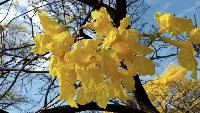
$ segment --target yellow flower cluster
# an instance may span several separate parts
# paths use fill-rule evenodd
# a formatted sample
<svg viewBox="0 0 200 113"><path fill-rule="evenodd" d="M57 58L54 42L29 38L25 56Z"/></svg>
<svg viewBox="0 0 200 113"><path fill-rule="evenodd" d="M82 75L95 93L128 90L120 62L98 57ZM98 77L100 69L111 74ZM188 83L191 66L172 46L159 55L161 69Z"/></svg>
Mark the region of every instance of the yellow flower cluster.
<svg viewBox="0 0 200 113"><path fill-rule="evenodd" d="M199 92L199 84L200 84L199 80L194 79L190 80L186 78L187 72L187 70L181 66L179 66L176 64L172 63L172 64L168 66L164 72L160 75L155 80L149 81L144 85L145 91L147 92L149 99L150 97L151 102L153 102L158 110L161 112L165 112L162 108L162 107L165 108L165 106L167 103L168 102L174 102L174 104L179 99L184 96L186 95L182 95L186 93L186 92L191 93Z"/></svg>
<svg viewBox="0 0 200 113"><path fill-rule="evenodd" d="M156 13L154 17L156 21L160 26L160 33L167 32L169 32L172 36L176 36L180 34L181 33L189 34L188 33L195 27L192 24L192 20L190 19L179 18L171 15L170 13L166 13L162 14L158 12L159 13Z"/></svg>
<svg viewBox="0 0 200 113"><path fill-rule="evenodd" d="M139 73L143 75L149 75L154 74L154 66L151 60L144 57L144 55L152 53L152 49L146 47L146 46L138 44L137 41L140 37L140 35L136 30L132 29L125 29L128 25L129 21L127 17L121 20L119 28L114 27L111 21L111 19L105 8L100 8L102 9L91 12L92 21L84 25L83 28L89 28L95 30L96 34L96 37L92 39L84 39L73 43L73 36L66 32L65 28L60 26L59 24L48 17L46 13L42 12L38 13L44 32L44 34L39 34L33 39L35 43L33 50L35 53L42 54L46 52L51 52L49 71L52 76L57 76L59 80L60 92L60 98L66 100L69 105L73 107L77 107L77 103L81 104L85 104L90 102L95 101L100 107L105 108L107 104L109 99L120 99L125 101L131 98L126 91L134 90L134 83L133 76ZM79 88L74 87L75 84L82 84ZM122 68L121 63L122 62L128 68ZM77 102L76 104L75 99Z"/></svg>
<svg viewBox="0 0 200 113"><path fill-rule="evenodd" d="M155 80L149 81L147 83L146 82L144 86L146 93L147 91L148 97L149 97L151 101L156 103L157 102L163 106L164 106L168 99L168 93L170 89L170 85L176 81L182 79L184 76L185 78L186 71L183 67L176 65L170 65L172 66L168 66L168 68L166 68L165 72L164 72L160 75ZM159 110L159 105L157 109Z"/></svg>
<svg viewBox="0 0 200 113"><path fill-rule="evenodd" d="M193 73L193 78L196 78L197 60L196 62L195 56L194 58L195 52L193 46L193 44L200 44L200 28L194 28L194 26L192 24L192 20L190 19L179 18L171 15L172 14L167 13L161 14L162 13L157 13L155 14L155 18L156 22L160 25L160 33L167 32L171 33L171 36L176 36L180 34L181 33L185 33L191 37L184 41L178 41L172 40L168 38L161 38L163 41L179 48L180 50L177 56L179 62L181 66L182 66L188 70L192 71Z"/></svg>

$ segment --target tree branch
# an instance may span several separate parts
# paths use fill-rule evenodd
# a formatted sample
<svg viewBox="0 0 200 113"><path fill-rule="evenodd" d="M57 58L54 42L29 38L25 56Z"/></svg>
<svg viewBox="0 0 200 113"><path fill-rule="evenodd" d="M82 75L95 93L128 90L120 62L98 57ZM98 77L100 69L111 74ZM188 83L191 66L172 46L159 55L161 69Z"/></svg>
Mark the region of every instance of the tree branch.
<svg viewBox="0 0 200 113"><path fill-rule="evenodd" d="M101 108L94 102L91 102L85 105L78 105L78 108L74 108L67 105L66 106L62 106L50 109L48 109L48 111L43 110L42 113L72 113L84 111L89 110L105 111L107 111L121 113L135 113L133 112L143 113L143 112L137 109L133 109L123 105L110 104L109 103L105 109Z"/></svg>
<svg viewBox="0 0 200 113"><path fill-rule="evenodd" d="M164 58L173 57L171 56L176 56L178 54L174 53L176 54L171 54L163 56L158 56L149 58L152 60Z"/></svg>
<svg viewBox="0 0 200 113"><path fill-rule="evenodd" d="M0 113L8 113L8 112L1 109L0 108Z"/></svg>
<svg viewBox="0 0 200 113"><path fill-rule="evenodd" d="M47 106L48 101L47 103L48 100L48 94L51 88L51 87L54 83L57 78L56 76L51 82L47 89L45 96L44 103L44 107L48 107Z"/></svg>
<svg viewBox="0 0 200 113"><path fill-rule="evenodd" d="M125 16L126 18L126 12L127 14L126 7L126 0L116 0L116 12L117 12L114 18L113 19L114 24L118 27L120 24L120 20L122 20Z"/></svg>
<svg viewBox="0 0 200 113"><path fill-rule="evenodd" d="M38 9L39 8L52 4L62 2L60 1L53 1L55 2L48 3L44 5L39 6L32 9L21 14L13 18L11 19L13 20L11 20L7 23L5 27L8 27L11 22L20 17L24 15L25 15L30 12Z"/></svg>
<svg viewBox="0 0 200 113"><path fill-rule="evenodd" d="M144 112L149 113L159 113L159 112L152 104L149 99L147 94L146 93L146 92L143 87L139 78L139 75L135 75L137 76L134 76L135 84L136 92L135 90L135 95L136 99L139 104L139 105Z"/></svg>
<svg viewBox="0 0 200 113"><path fill-rule="evenodd" d="M76 0L87 5L89 5L89 6L94 8L98 10L99 9L102 7L105 7L112 18L114 18L117 12L115 11L117 10L103 3L98 1L99 0Z"/></svg>
<svg viewBox="0 0 200 113"><path fill-rule="evenodd" d="M0 1L0 6L10 1L11 0L5 0L1 2Z"/></svg>
<svg viewBox="0 0 200 113"><path fill-rule="evenodd" d="M29 73L49 73L49 71L34 71L23 69L9 68L0 68L0 71L19 71Z"/></svg>
<svg viewBox="0 0 200 113"><path fill-rule="evenodd" d="M29 61L25 63L17 73L14 80L13 81L6 91L4 92L0 98L1 101L11 89L13 87L20 75L20 74L24 68L32 62L38 59L39 57L40 56L36 56ZM43 55L45 55L44 53Z"/></svg>

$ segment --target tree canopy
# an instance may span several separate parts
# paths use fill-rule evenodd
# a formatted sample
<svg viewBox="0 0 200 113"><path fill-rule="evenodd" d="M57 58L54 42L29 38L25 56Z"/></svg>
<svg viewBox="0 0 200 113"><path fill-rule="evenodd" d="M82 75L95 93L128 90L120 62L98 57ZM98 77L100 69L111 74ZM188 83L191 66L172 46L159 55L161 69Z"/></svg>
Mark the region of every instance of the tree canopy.
<svg viewBox="0 0 200 113"><path fill-rule="evenodd" d="M0 72L1 70L0 87L1 88L0 99L2 109L6 109L10 107L14 107L18 108L16 102L29 104L34 101L27 97L28 90L38 92L42 96L40 101L35 104L41 104L42 99L45 102L33 112L78 112L88 110L118 112L143 112L147 113L170 112L198 112L200 103L199 96L198 61L200 38L200 29L192 19L178 17L169 13L165 13L155 12L154 19L157 25L153 25L150 31L144 31L146 23L141 22L141 17L147 8L144 4L144 1L136 0L110 0L106 1L90 0L65 0L49 1L31 0L27 2L32 8L6 22L7 13L0 23L1 27L1 52L0 50L1 61ZM159 59L169 58L176 55L175 64L168 66L165 71L153 80L143 83L141 77L149 76L153 76L159 67ZM0 6L10 3L8 6L8 12L13 5L17 9L20 1L7 0L0 2ZM166 51L167 55L162 55L159 51ZM39 90L31 89L32 86L41 88ZM40 83L35 86L31 83Z"/></svg>

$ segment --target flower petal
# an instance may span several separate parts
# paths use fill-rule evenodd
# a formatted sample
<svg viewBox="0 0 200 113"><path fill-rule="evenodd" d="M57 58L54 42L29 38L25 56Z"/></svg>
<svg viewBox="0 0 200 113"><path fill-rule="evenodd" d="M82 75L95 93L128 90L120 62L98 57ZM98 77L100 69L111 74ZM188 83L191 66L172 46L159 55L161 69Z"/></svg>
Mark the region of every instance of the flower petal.
<svg viewBox="0 0 200 113"><path fill-rule="evenodd" d="M120 26L118 28L119 31L127 28L129 23L129 19L127 14L126 17L121 20L120 21Z"/></svg>
<svg viewBox="0 0 200 113"><path fill-rule="evenodd" d="M196 28L194 29L190 32L190 36L192 36L187 40L190 41L194 44L200 44L200 28Z"/></svg>
<svg viewBox="0 0 200 113"><path fill-rule="evenodd" d="M46 12L43 12L39 11L38 14L39 18L43 28L44 32L49 35L52 36L58 33L64 32L66 29L65 28L60 26L57 22L53 20L48 16Z"/></svg>
<svg viewBox="0 0 200 113"><path fill-rule="evenodd" d="M49 52L49 48L46 46L51 43L52 40L51 37L49 37L46 35L37 34L33 39L33 40L35 44L35 45L32 49L32 51L38 54L43 54L47 52Z"/></svg>
<svg viewBox="0 0 200 113"><path fill-rule="evenodd" d="M137 56L135 57L134 57L133 61L137 68L137 72L143 75L151 75L155 73L155 68L153 62L149 59L146 58L142 56Z"/></svg>
<svg viewBox="0 0 200 113"><path fill-rule="evenodd" d="M172 35L170 36L176 36L180 34L180 33L184 33L188 34L194 27L192 23L192 20L191 19L181 18L173 16L169 13L164 13L162 14L158 12L159 13L156 13L154 17L156 21L160 26L160 30L162 34L164 32L168 32Z"/></svg>
<svg viewBox="0 0 200 113"><path fill-rule="evenodd" d="M182 48L179 52L177 57L180 64L180 65L184 67L188 70L192 70L196 69L197 66L197 62L193 54L194 50L191 48Z"/></svg>

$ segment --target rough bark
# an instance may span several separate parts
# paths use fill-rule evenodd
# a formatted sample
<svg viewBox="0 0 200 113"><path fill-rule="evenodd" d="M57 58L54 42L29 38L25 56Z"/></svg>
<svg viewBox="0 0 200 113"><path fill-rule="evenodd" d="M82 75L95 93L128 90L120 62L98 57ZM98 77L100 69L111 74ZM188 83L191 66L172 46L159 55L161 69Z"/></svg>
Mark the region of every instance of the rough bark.
<svg viewBox="0 0 200 113"><path fill-rule="evenodd" d="M159 113L159 112L152 104L149 99L147 94L146 93L146 92L143 87L139 78L139 75L135 76L134 75L135 85L136 90L135 93L135 98L137 102L133 104L135 106L133 107L138 106L140 107L137 109L140 109L145 112L148 113Z"/></svg>

